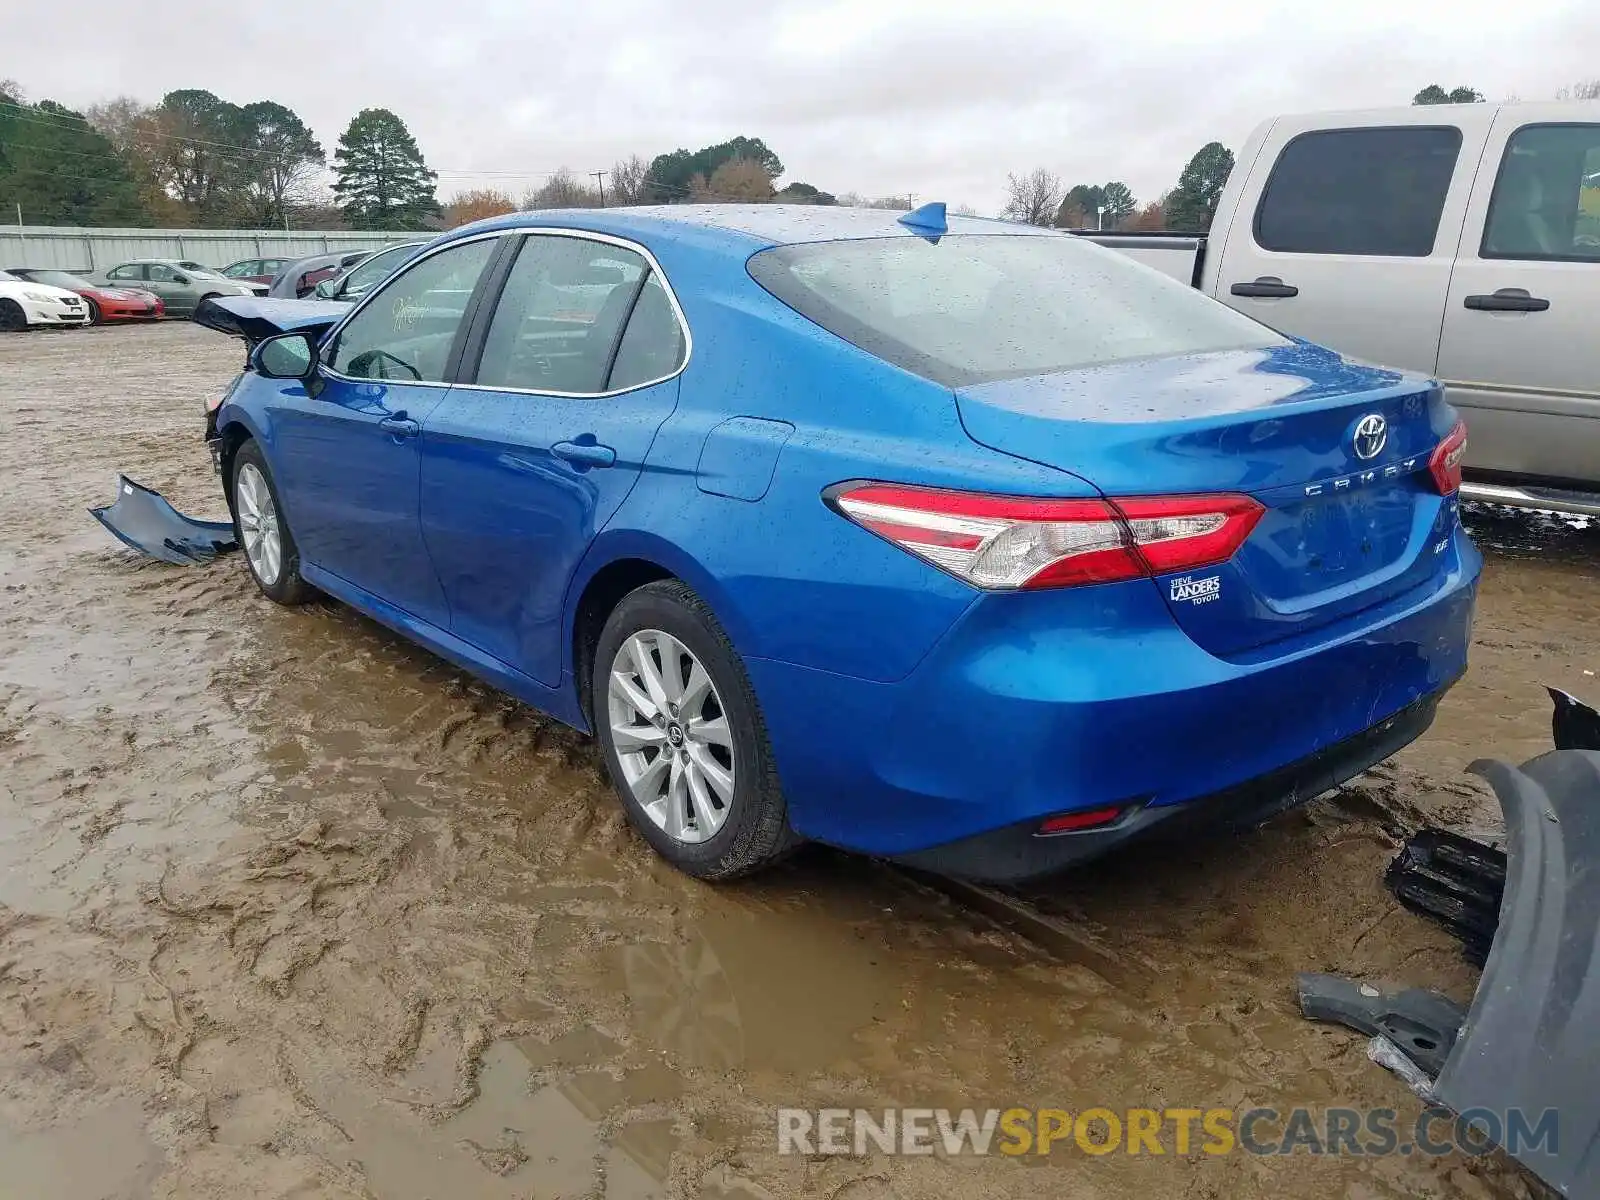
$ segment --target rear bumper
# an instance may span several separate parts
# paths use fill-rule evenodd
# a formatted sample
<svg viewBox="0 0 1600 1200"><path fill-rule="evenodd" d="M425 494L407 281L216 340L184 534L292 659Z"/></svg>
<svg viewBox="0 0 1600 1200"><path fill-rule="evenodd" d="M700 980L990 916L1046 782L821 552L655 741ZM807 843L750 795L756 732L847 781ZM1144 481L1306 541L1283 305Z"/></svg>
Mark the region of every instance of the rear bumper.
<svg viewBox="0 0 1600 1200"><path fill-rule="evenodd" d="M1383 761L1420 736L1433 722L1442 691L1419 700L1368 730L1291 764L1218 793L1179 804L1131 809L1111 827L1040 837L1036 820L898 857L907 866L995 883L1012 884L1049 875L1104 855L1131 842L1148 838L1177 836L1198 831L1245 830L1308 801Z"/></svg>
<svg viewBox="0 0 1600 1200"><path fill-rule="evenodd" d="M1459 528L1429 585L1317 632L1314 643L1285 642L1249 661L1211 656L1177 628L1157 587L1149 581L983 598L975 603L905 680L887 685L760 659L747 660L775 750L793 825L807 837L854 850L991 879L987 860L995 855L1023 874L1079 860L1172 818L1174 807L1194 807L1196 819L1265 818L1273 805L1297 802L1387 756L1426 729L1439 695L1465 670L1481 558ZM1129 809L1115 829L1036 839L1052 848L993 850L984 835L1001 844L1050 815L1115 805Z"/></svg>

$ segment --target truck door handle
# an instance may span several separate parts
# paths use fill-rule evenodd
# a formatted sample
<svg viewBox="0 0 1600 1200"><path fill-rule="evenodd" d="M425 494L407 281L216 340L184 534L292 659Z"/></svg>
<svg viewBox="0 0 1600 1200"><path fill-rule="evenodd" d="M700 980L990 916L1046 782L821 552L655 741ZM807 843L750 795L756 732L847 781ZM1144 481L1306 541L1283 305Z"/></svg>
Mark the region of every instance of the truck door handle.
<svg viewBox="0 0 1600 1200"><path fill-rule="evenodd" d="M1464 301L1464 307L1473 310L1505 312L1542 312L1549 309L1551 303L1546 299L1532 296L1525 288L1502 288L1491 294L1467 295Z"/></svg>
<svg viewBox="0 0 1600 1200"><path fill-rule="evenodd" d="M419 423L410 419L402 412L379 420L379 428L395 438L408 438L415 437L420 431Z"/></svg>
<svg viewBox="0 0 1600 1200"><path fill-rule="evenodd" d="M1232 295L1244 297L1267 298L1291 298L1297 296L1299 292L1298 287L1284 283L1280 278L1272 276L1262 276L1251 282L1234 283L1230 289Z"/></svg>
<svg viewBox="0 0 1600 1200"><path fill-rule="evenodd" d="M578 440L557 442L551 448L552 454L581 469L612 467L616 460L616 454L613 448L599 444L593 439L593 435L581 435Z"/></svg>

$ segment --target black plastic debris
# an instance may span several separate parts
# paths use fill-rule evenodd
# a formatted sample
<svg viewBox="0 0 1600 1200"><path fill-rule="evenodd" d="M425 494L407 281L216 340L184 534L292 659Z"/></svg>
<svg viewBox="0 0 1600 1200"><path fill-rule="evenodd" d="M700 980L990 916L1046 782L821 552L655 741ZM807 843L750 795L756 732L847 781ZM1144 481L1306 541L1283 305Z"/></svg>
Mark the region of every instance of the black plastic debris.
<svg viewBox="0 0 1600 1200"><path fill-rule="evenodd" d="M1385 873L1384 883L1406 909L1433 920L1462 942L1466 958L1480 968L1487 959L1497 925L1506 876L1506 855L1496 847L1435 827L1426 827L1408 839Z"/></svg>
<svg viewBox="0 0 1600 1200"><path fill-rule="evenodd" d="M237 548L232 522L195 520L179 513L158 493L119 475L117 498L113 505L88 510L114 537L135 550L173 564L189 565L210 563L218 554Z"/></svg>
<svg viewBox="0 0 1600 1200"><path fill-rule="evenodd" d="M1579 749L1600 751L1600 712L1564 691L1546 687L1553 701L1552 730L1554 744L1557 749Z"/></svg>

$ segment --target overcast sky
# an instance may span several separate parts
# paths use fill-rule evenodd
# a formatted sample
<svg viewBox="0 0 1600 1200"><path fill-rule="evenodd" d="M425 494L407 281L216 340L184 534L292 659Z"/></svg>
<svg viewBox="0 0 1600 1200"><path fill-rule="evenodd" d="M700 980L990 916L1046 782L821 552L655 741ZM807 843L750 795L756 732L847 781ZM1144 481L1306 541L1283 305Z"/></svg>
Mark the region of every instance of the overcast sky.
<svg viewBox="0 0 1600 1200"><path fill-rule="evenodd" d="M1279 112L1403 104L1426 83L1475 86L1493 98L1547 99L1561 85L1600 75L1600 2L1591 0L1392 0L1070 3L1027 0L506 0L241 0L78 0L69 6L0 0L0 76L15 76L32 99L53 98L76 108L124 92L152 102L172 88L203 87L237 103L273 98L299 112L331 153L348 120L363 106L390 107L408 123L439 180L441 199L467 187L500 185L518 195L544 171L605 169L618 157L697 147L741 134L762 137L786 163L786 177L838 192L909 193L993 212L1003 203L1007 173L1047 166L1069 183L1123 179L1145 200L1170 186L1192 152L1213 138L1237 149L1258 121Z"/></svg>

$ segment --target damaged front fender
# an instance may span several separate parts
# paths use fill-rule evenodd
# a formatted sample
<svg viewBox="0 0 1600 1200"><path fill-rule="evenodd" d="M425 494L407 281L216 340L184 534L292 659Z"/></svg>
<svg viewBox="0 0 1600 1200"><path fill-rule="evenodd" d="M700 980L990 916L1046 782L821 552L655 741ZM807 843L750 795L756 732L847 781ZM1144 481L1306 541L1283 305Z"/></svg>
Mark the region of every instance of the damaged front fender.
<svg viewBox="0 0 1600 1200"><path fill-rule="evenodd" d="M237 548L232 522L205 521L189 518L178 512L158 493L119 475L117 500L112 505L88 510L116 538L131 548L164 561L179 565L206 564L219 554Z"/></svg>

